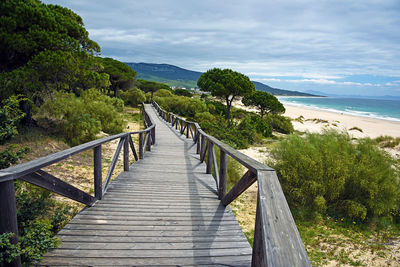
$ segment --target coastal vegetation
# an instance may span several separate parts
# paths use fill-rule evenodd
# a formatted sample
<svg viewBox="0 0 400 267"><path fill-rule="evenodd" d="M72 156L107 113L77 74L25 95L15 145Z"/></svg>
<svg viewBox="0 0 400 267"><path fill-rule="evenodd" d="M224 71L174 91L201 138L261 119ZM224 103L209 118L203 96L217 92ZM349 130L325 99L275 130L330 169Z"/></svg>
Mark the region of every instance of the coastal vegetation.
<svg viewBox="0 0 400 267"><path fill-rule="evenodd" d="M200 76L198 84L203 91L210 92L212 96L193 94L183 89L172 90L167 84L136 79L136 72L123 63L113 59L95 56L101 49L94 41L90 40L80 17L70 10L56 5L47 5L35 0L20 1L11 0L0 2L0 32L3 38L0 50L0 96L2 100L0 107L0 169L6 168L23 160L28 160L103 136L133 129L132 120L141 123L142 119L138 108L142 102L154 100L164 109L199 123L204 131L237 149L242 149L257 145L270 158L266 163L275 168L311 260L317 264L323 264L334 258L345 264L362 265L361 261L349 256L349 252L332 249L344 239L360 249L384 251L385 243L399 236L400 210L399 162L395 160L381 148L398 146L400 139L384 136L373 139L352 140L347 133L328 131L318 134L296 134L290 119L282 115L285 110L282 104L271 94L257 91L249 78L242 74L229 69L212 69ZM57 199L48 191L20 181L15 181L20 239L18 243L12 242L12 233L0 234L0 263L8 263L18 256L26 263L38 260L48 249L57 245L59 241L53 236L81 208ZM255 214L256 198L243 194L239 210L233 205L235 214L244 213ZM228 158L228 189L239 180L243 171L233 159ZM240 97L244 105L257 107L259 114L235 107L233 102ZM242 225L249 240L253 239L254 229L247 229L248 225L254 226L254 220L242 220ZM82 170L70 161L59 166L66 173ZM78 162L87 162L91 156L83 155ZM298 117L297 121L304 122L304 118ZM94 170L84 170L90 174ZM315 119L319 123L327 122ZM220 152L216 149L217 158Z"/></svg>

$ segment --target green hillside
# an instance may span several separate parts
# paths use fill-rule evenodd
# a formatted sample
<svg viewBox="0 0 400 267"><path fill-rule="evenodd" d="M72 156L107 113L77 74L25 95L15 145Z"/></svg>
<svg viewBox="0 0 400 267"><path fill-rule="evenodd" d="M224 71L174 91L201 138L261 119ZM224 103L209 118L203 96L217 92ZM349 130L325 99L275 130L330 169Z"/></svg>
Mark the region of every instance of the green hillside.
<svg viewBox="0 0 400 267"><path fill-rule="evenodd" d="M137 63L125 63L129 66L137 73L139 79L165 83L171 86L177 87L192 88L197 88L197 81L202 73L181 68L173 65L165 64ZM317 96L311 94L281 89L273 88L260 82L252 81L256 88L256 90L269 92L274 95L295 96Z"/></svg>

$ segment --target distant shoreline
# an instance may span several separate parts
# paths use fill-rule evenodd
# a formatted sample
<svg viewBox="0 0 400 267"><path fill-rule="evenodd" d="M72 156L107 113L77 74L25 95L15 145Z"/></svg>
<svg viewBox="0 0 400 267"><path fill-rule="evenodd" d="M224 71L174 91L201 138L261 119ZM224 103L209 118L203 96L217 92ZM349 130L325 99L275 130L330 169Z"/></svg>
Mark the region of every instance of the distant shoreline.
<svg viewBox="0 0 400 267"><path fill-rule="evenodd" d="M400 137L400 122L388 120L355 115L337 111L329 111L321 109L294 105L284 103L286 111L284 115L294 119L304 116L304 122L302 123L298 121L293 121L294 128L299 131L320 132L326 127L335 128L339 130L348 131L354 138L366 137L375 138L382 135L388 135L394 137ZM313 119L318 119L321 121L327 121L327 123L311 121ZM349 130L357 126L362 132L355 130Z"/></svg>

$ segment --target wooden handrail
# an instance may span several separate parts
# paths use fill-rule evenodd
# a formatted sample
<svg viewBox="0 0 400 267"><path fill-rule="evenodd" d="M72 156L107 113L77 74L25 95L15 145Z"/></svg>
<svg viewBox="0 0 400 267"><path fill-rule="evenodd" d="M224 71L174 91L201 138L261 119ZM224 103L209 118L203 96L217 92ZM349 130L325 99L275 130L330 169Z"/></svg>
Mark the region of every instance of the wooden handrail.
<svg viewBox="0 0 400 267"><path fill-rule="evenodd" d="M303 244L276 174L275 170L259 162L236 150L215 138L205 133L200 127L198 123L186 120L170 112L164 110L153 100L152 104L161 118L168 122L182 134L186 131L185 135L189 139L189 132L193 126L195 134L191 133L193 141L197 144L196 153L200 155L200 161L203 162L207 156L207 165L206 172L211 173L213 164L215 172L219 174L219 179L217 179L218 197L225 206L234 200L256 181L258 182L257 206L252 261L252 266L311 266L309 259ZM224 192L226 187L227 159L228 155L248 169L244 176L238 181L228 193ZM220 171L218 168L215 157L214 146L217 146L220 150Z"/></svg>
<svg viewBox="0 0 400 267"><path fill-rule="evenodd" d="M0 170L0 209L1 213L0 220L0 234L9 232L14 233L13 243L18 242L18 232L14 184L13 180L20 179L51 191L89 206L93 205L96 201L101 199L107 190L110 181L120 153L123 149L123 159L124 171L129 171L129 148L131 148L134 157L136 161L143 158L147 146L148 151L155 142L155 125L146 112L143 105L143 112L146 129L139 131L118 134L89 142L24 163L15 166ZM93 148L94 168L94 196L93 196L65 182L42 170L42 168L52 165L73 155L80 153ZM119 143L111 163L103 185L102 178L101 145L117 139L119 139ZM139 135L139 158L133 142L131 137L134 133ZM22 266L19 257L11 264L14 266ZM147 135L144 147L143 145L143 134Z"/></svg>

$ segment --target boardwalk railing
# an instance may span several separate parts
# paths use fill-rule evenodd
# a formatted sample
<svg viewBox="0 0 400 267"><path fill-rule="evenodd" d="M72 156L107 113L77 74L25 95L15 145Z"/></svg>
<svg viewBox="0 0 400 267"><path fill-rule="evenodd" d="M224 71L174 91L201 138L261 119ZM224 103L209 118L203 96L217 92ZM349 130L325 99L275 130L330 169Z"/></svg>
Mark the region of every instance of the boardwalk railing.
<svg viewBox="0 0 400 267"><path fill-rule="evenodd" d="M240 195L257 180L258 186L257 206L254 237L252 261L252 266L311 266L303 244L284 195L275 170L247 156L204 132L197 123L186 120L170 112L167 112L160 108L158 104L153 101L152 104L160 116L188 138L192 138L197 146L197 154L200 154L200 161L203 162L207 156L207 162L206 173L211 173L214 166L214 174L217 181L218 191L218 196L224 206L228 205ZM228 155L248 169L242 178L233 187L227 194L226 192L227 170L227 157ZM215 151L215 145L220 149L219 171Z"/></svg>
<svg viewBox="0 0 400 267"><path fill-rule="evenodd" d="M143 113L146 126L146 130L118 134L89 142L34 160L5 169L0 170L0 234L10 232L14 233L13 243L18 242L18 233L14 184L13 180L19 179L46 189L91 207L97 200L101 200L107 189L117 162L120 153L123 147L123 165L124 171L129 171L129 147L136 161L144 158L144 152L151 149L151 145L155 144L155 125L143 108ZM87 193L59 179L41 169L52 165L73 155L78 154L89 149L93 149L94 167L94 196ZM102 152L101 145L117 139L120 139L106 176L103 183L102 174ZM139 147L137 152L131 136L135 134L139 134ZM17 259L12 266L21 266L20 259Z"/></svg>

